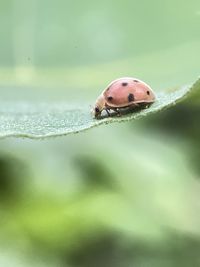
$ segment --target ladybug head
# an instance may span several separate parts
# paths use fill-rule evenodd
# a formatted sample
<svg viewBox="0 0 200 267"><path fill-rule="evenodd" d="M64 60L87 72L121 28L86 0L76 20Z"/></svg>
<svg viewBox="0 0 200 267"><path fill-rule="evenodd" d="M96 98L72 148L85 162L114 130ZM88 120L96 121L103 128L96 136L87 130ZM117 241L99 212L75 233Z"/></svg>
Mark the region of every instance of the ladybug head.
<svg viewBox="0 0 200 267"><path fill-rule="evenodd" d="M96 106L95 109L95 117L97 117L100 113L101 112L98 106Z"/></svg>
<svg viewBox="0 0 200 267"><path fill-rule="evenodd" d="M99 106L97 105L96 104L93 110L94 117L97 118L100 116L103 109Z"/></svg>
<svg viewBox="0 0 200 267"><path fill-rule="evenodd" d="M93 110L93 113L95 117L96 118L100 116L102 111L103 110L105 106L105 102L104 97L102 94L99 98L98 96L97 102L96 100L95 106Z"/></svg>

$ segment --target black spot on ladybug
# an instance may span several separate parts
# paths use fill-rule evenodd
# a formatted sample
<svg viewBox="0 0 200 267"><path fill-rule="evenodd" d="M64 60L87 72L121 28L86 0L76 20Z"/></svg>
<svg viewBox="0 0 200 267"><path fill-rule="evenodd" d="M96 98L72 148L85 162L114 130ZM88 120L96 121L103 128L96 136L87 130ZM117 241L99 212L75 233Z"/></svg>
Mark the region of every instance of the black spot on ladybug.
<svg viewBox="0 0 200 267"><path fill-rule="evenodd" d="M113 99L113 97L112 96L108 96L107 99L108 101L112 101Z"/></svg>
<svg viewBox="0 0 200 267"><path fill-rule="evenodd" d="M136 80L132 80L135 82L139 82L139 81L135 79Z"/></svg>
<svg viewBox="0 0 200 267"><path fill-rule="evenodd" d="M150 91L147 91L147 95L150 95Z"/></svg>
<svg viewBox="0 0 200 267"><path fill-rule="evenodd" d="M123 82L122 85L123 86L127 86L129 84L127 82Z"/></svg>
<svg viewBox="0 0 200 267"><path fill-rule="evenodd" d="M134 101L134 96L131 92L128 96L128 101L130 102Z"/></svg>

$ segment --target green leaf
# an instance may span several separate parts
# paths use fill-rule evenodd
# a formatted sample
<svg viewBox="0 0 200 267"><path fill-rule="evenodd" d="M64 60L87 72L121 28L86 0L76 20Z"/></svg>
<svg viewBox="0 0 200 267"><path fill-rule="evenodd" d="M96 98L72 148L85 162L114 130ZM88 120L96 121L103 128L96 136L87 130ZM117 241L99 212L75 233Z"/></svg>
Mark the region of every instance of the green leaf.
<svg viewBox="0 0 200 267"><path fill-rule="evenodd" d="M142 117L174 105L185 97L188 93L200 90L200 78L192 85L188 86L184 86L173 91L165 91L157 93L157 98L156 102L146 109L139 110L131 113L125 114L120 117L105 117L101 119L94 119L90 111L91 107L88 105L83 105L71 106L66 103L42 103L38 104L28 103L20 103L2 102L0 105L0 138L11 136L14 137L42 138L65 135L72 133L77 133L102 124L106 124L114 122L122 122L142 118Z"/></svg>

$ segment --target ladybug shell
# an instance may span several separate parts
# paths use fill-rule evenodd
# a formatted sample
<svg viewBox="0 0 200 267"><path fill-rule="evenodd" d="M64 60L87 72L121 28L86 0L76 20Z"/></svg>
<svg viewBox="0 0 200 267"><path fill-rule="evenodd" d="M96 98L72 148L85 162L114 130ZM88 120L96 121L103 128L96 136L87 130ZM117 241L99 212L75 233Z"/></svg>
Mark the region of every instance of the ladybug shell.
<svg viewBox="0 0 200 267"><path fill-rule="evenodd" d="M127 77L129 78L121 78L114 81L104 90L103 94L105 101L106 106L111 107L117 108L118 107L127 107L131 105L142 103L150 103L154 102L155 98L155 95L150 87L145 83L137 79Z"/></svg>

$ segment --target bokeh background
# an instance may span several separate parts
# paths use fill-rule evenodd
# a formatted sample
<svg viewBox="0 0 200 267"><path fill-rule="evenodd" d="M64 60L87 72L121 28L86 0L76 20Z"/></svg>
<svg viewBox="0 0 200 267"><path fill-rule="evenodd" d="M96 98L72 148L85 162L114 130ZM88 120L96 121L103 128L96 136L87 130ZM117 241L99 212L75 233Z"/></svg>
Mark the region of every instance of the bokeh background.
<svg viewBox="0 0 200 267"><path fill-rule="evenodd" d="M152 115L139 121L102 126L81 134L41 141L22 139L9 139L1 140L0 147L0 267L130 267L147 267L200 266L200 124L200 94L196 93L193 97L167 111ZM62 0L53 1L47 0L0 0L0 87L1 101L63 101L80 105L84 103L92 104L103 88L113 79L124 76L133 76L148 82L156 91L192 83L198 76L200 67L200 0L183 1L179 0L139 0L94 1Z"/></svg>

